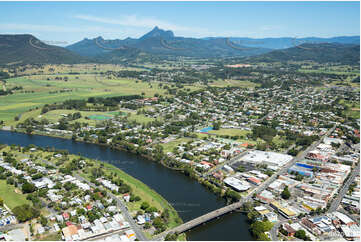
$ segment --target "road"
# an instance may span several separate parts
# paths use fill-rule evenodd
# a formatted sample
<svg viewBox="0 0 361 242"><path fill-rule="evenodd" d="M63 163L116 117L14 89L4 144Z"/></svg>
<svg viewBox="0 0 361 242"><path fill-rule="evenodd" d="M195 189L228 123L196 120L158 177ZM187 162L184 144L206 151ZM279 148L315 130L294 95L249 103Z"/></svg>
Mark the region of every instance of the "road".
<svg viewBox="0 0 361 242"><path fill-rule="evenodd" d="M108 195L117 202L118 208L119 206L121 210L126 219L129 223L131 227L135 232L138 240L142 241L146 241L148 240L142 231L129 213L128 210L123 201L113 194L108 192ZM91 187L96 188L97 188L97 186L84 178L77 174L73 174L73 176L77 178L77 179L86 183L90 185Z"/></svg>
<svg viewBox="0 0 361 242"><path fill-rule="evenodd" d="M127 230L128 229L119 229L115 231L108 232L94 236L93 236L86 238L85 238L81 240L90 241L96 241L103 240L107 237L113 235L118 234Z"/></svg>
<svg viewBox="0 0 361 242"><path fill-rule="evenodd" d="M300 153L295 157L288 163L275 173L257 188L250 193L244 198L247 200L255 194L257 194L261 192L266 188L274 181L276 180L279 175L286 173L288 169L292 166L298 161L304 159L308 152L314 149L321 143L324 138L328 136L333 132L336 127L337 126L334 126L329 130L317 141L316 141L312 144L305 150Z"/></svg>
<svg viewBox="0 0 361 242"><path fill-rule="evenodd" d="M344 184L339 191L336 198L332 200L329 210L329 212L333 212L336 211L341 202L342 199L348 190L349 187L352 183L357 175L360 174L360 161L357 166L352 171L350 176L346 182Z"/></svg>
<svg viewBox="0 0 361 242"><path fill-rule="evenodd" d="M279 221L277 221L274 225L270 231L270 236L272 241L276 241L280 240L278 238L278 229L280 225L285 221L281 220Z"/></svg>
<svg viewBox="0 0 361 242"><path fill-rule="evenodd" d="M278 176L284 173L299 160L304 159L308 152L314 149L322 142L324 138L328 136L335 130L336 126L335 124L334 126L325 133L319 140L314 142L305 150L300 153L284 166L277 172L275 173L262 184L257 188L253 190L246 196L242 198L239 202L235 203L232 204L232 206L239 208L242 204L251 200L253 195L261 192L269 186L269 184L276 180ZM177 231L177 228L182 228L183 224L170 230L166 231L161 234L156 238L157 240L161 239L168 233L173 231ZM187 222L186 224L190 226L193 222L197 222L198 219L200 219L209 214L205 214L207 215L204 215ZM228 205L224 208L229 207ZM221 209L216 209L219 210Z"/></svg>
<svg viewBox="0 0 361 242"><path fill-rule="evenodd" d="M0 227L0 232L8 231L20 228L23 228L24 226L24 224L9 224L11 225L7 225Z"/></svg>
<svg viewBox="0 0 361 242"><path fill-rule="evenodd" d="M216 166L216 167L201 175L202 177L206 177L216 172L224 167L225 165L232 164L235 162L239 161L242 157L248 154L250 150L247 150L243 152L234 157L229 160L226 161Z"/></svg>
<svg viewBox="0 0 361 242"><path fill-rule="evenodd" d="M126 219L129 223L131 227L135 232L138 239L138 240L142 241L146 241L148 240L142 231L129 213L128 210L123 201L113 194L109 192L108 191L109 196L117 202L117 206L120 207L121 210ZM77 178L77 179L86 183L90 185L91 187L95 188L99 187L94 184L77 174L73 174L73 176ZM54 164L46 160L42 159L41 159L45 164L52 165L53 167ZM28 155L24 157L29 157Z"/></svg>

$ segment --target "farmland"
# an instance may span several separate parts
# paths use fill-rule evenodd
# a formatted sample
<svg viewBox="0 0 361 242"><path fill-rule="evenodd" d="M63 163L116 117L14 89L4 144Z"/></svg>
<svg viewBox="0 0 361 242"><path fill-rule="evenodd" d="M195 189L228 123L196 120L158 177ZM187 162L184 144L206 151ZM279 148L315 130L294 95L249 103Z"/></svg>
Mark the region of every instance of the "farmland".
<svg viewBox="0 0 361 242"><path fill-rule="evenodd" d="M0 120L4 120L6 124L13 125L14 117L29 111L39 108L45 104L60 102L70 99L85 99L89 97L95 97L99 96L104 97L124 95L144 94L145 97L152 97L156 94L164 95L166 90L162 89L157 85L152 85L132 79L123 79L109 80L103 77L90 74L83 74L79 75L56 75L61 78L68 77L67 81L55 79L55 76L46 75L42 75L12 78L8 79L6 87L9 88L20 85L23 89L11 95L4 96L0 96ZM24 116L30 116L25 114Z"/></svg>

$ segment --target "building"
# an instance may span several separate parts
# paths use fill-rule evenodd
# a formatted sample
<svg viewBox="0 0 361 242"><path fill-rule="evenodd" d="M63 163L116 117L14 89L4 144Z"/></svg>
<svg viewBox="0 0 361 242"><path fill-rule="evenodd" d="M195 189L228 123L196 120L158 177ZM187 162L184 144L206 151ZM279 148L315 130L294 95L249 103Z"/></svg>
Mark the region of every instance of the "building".
<svg viewBox="0 0 361 242"><path fill-rule="evenodd" d="M334 217L339 220L342 224L349 226L356 224L356 225L358 224L346 215L337 211L336 211L334 212L333 213Z"/></svg>
<svg viewBox="0 0 361 242"><path fill-rule="evenodd" d="M288 173L296 173L300 175L305 176L312 178L314 177L313 172L306 168L295 165L293 166L288 169Z"/></svg>
<svg viewBox="0 0 361 242"><path fill-rule="evenodd" d="M277 214L273 212L268 212L270 213L265 214L265 216L267 219L269 221L273 223L277 222L278 220Z"/></svg>
<svg viewBox="0 0 361 242"><path fill-rule="evenodd" d="M223 181L225 184L231 187L235 190L240 192L241 191L245 191L252 187L245 181L237 179L237 178L232 177L228 177L223 180Z"/></svg>
<svg viewBox="0 0 361 242"><path fill-rule="evenodd" d="M341 229L343 233L345 238L348 239L355 240L359 240L360 238L360 227L355 224L354 224L350 226L345 225L341 225Z"/></svg>
<svg viewBox="0 0 361 242"><path fill-rule="evenodd" d="M283 167L281 166L283 166L293 159L293 157L292 156L280 153L264 151L254 150L252 151L251 151L246 155L242 158L242 161L249 163L256 164L265 164L269 166Z"/></svg>
<svg viewBox="0 0 361 242"><path fill-rule="evenodd" d="M294 236L296 232L289 224L285 223L286 224L282 224L282 229L286 232L287 236L292 237Z"/></svg>
<svg viewBox="0 0 361 242"><path fill-rule="evenodd" d="M291 218L296 216L296 213L285 207L284 207L276 201L272 201L274 202L271 202L270 206L273 208L279 213L283 216L287 218Z"/></svg>
<svg viewBox="0 0 361 242"><path fill-rule="evenodd" d="M250 183L258 186L259 185L263 182L262 181L254 177L250 177L246 179L248 180L247 181Z"/></svg>

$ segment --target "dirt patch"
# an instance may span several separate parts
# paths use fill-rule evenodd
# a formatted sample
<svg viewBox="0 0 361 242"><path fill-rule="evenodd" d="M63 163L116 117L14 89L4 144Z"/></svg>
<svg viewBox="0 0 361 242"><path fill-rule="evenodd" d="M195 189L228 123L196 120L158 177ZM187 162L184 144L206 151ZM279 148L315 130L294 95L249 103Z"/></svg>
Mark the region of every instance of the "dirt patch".
<svg viewBox="0 0 361 242"><path fill-rule="evenodd" d="M14 192L18 194L22 194L21 190L17 188L16 189L15 187Z"/></svg>

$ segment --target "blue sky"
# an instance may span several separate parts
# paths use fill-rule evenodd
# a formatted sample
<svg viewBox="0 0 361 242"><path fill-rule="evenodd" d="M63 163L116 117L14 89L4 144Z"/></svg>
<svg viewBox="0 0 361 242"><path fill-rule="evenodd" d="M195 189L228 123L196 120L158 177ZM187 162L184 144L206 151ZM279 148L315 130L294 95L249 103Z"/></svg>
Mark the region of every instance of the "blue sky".
<svg viewBox="0 0 361 242"><path fill-rule="evenodd" d="M160 28L173 31L176 36L197 37L222 36L231 37L252 37L256 38L271 37L308 37L312 36L323 37L359 35L360 27L360 2L355 2L0 2L0 34L9 34L30 33L42 40L67 43L73 43L86 37L91 38L102 36L107 39L132 37L137 38L149 31L156 25Z"/></svg>

